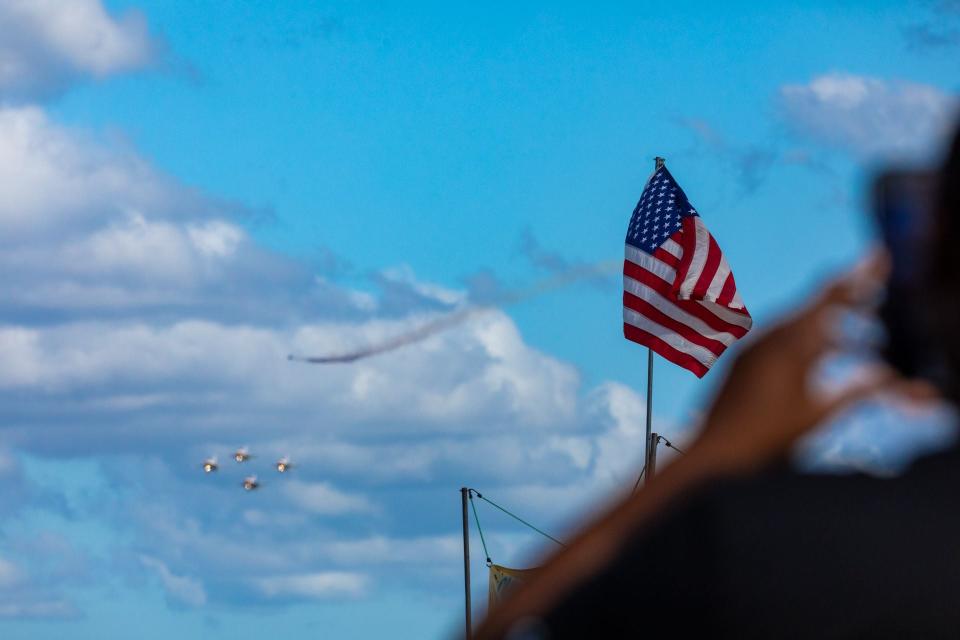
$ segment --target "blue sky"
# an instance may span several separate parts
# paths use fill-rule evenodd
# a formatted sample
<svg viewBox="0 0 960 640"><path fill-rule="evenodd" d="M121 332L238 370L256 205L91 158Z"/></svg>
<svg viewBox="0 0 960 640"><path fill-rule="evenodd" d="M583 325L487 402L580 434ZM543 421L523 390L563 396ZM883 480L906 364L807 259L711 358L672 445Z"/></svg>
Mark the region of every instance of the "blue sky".
<svg viewBox="0 0 960 640"><path fill-rule="evenodd" d="M322 353L375 342L496 292L528 286L565 268L621 258L626 224L656 155L662 155L724 249L759 328L830 272L854 260L871 240L863 193L872 170L887 163L934 161L957 109L960 6L955 1L903 3L749 3L500 4L102 1L38 2L0 1L0 354L0 557L0 635L11 638L168 637L173 633L239 638L305 631L327 637L441 637L459 629L462 603L458 488L469 484L560 535L601 496L631 484L643 454L645 353L622 338L617 277L586 281L489 313L423 343L349 366L322 368L287 363L286 353ZM899 410L876 404L853 414L808 443L806 460L820 465L888 468L904 456L946 441L940 412L905 430ZM680 444L688 437L729 356L703 380L659 360L655 380L655 428ZM492 557L499 563L524 565L541 543L497 512L479 504ZM263 490L245 495L230 452L248 444ZM298 465L288 477L271 473L269 462L285 454ZM221 471L205 477L198 466L208 454L220 457ZM486 592L482 557L474 563L476 601Z"/></svg>

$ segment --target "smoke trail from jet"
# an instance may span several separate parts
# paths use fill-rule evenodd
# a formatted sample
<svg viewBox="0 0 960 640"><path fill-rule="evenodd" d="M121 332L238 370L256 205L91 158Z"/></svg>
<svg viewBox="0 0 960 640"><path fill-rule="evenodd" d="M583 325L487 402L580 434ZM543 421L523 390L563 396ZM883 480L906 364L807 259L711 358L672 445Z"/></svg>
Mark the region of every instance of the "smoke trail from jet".
<svg viewBox="0 0 960 640"><path fill-rule="evenodd" d="M504 294L490 303L470 306L450 312L403 333L399 334L380 343L346 353L317 356L301 356L290 354L287 360L312 364L340 364L349 363L398 349L424 340L430 337L459 325L476 315L492 311L501 307L526 301L548 292L562 288L583 279L611 274L620 270L622 261L605 261L575 267L541 281L529 287Z"/></svg>

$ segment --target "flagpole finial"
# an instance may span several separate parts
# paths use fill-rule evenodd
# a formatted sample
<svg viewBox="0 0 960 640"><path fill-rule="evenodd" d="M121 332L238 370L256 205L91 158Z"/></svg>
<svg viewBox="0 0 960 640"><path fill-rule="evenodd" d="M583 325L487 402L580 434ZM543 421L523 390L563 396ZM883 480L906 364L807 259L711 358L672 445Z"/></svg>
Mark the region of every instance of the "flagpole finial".
<svg viewBox="0 0 960 640"><path fill-rule="evenodd" d="M656 158L655 156L655 169L658 170L664 166L665 162L665 158L657 156Z"/></svg>

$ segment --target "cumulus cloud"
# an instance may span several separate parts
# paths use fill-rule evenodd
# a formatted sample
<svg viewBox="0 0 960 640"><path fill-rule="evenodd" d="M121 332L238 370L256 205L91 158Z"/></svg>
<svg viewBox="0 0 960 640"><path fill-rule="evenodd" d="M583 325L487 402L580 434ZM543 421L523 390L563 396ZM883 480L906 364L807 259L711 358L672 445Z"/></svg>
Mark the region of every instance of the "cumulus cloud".
<svg viewBox="0 0 960 640"><path fill-rule="evenodd" d="M0 4L0 98L19 100L43 98L57 94L81 77L101 78L143 67L155 61L159 50L158 44L149 36L145 19L138 12L130 11L120 16L112 16L99 0L6 0Z"/></svg>
<svg viewBox="0 0 960 640"><path fill-rule="evenodd" d="M95 224L107 216L138 211L148 215L160 212L172 217L181 209L205 210L199 195L178 185L153 169L148 162L128 148L98 140L89 133L68 130L52 122L43 110L34 106L3 108L0 112L0 136L6 141L0 154L0 229L6 239L26 240L58 235Z"/></svg>
<svg viewBox="0 0 960 640"><path fill-rule="evenodd" d="M348 513L373 511L374 507L365 496L353 495L338 490L327 483L309 483L298 481L293 481L283 486L282 492L293 504L309 512L324 515L334 515Z"/></svg>
<svg viewBox="0 0 960 640"><path fill-rule="evenodd" d="M84 583L88 576L86 557L69 542L56 534L42 533L28 536L16 531L5 532L0 548L8 555L0 558L0 619L15 618L75 618L80 612L64 593L65 588ZM38 509L43 504L34 502L31 506Z"/></svg>
<svg viewBox="0 0 960 640"><path fill-rule="evenodd" d="M335 563L358 566L373 565L413 564L432 562L443 563L452 561L462 556L462 537L454 535L444 535L404 538L388 537L381 534L354 540L338 540L323 544L323 550Z"/></svg>
<svg viewBox="0 0 960 640"><path fill-rule="evenodd" d="M193 607L198 607L207 603L207 596L202 584L198 580L183 576L174 575L163 562L155 558L144 555L140 557L142 564L155 572L169 598L177 603Z"/></svg>
<svg viewBox="0 0 960 640"><path fill-rule="evenodd" d="M0 589L7 588L16 585L21 579L21 571L10 561L0 557Z"/></svg>
<svg viewBox="0 0 960 640"><path fill-rule="evenodd" d="M259 579L255 583L256 587L268 598L290 598L314 600L335 597L355 597L363 594L366 587L366 580L363 575L349 572L321 572L299 575L279 576Z"/></svg>
<svg viewBox="0 0 960 640"><path fill-rule="evenodd" d="M644 449L646 434L645 424L646 412L646 400L624 385L617 383L607 383L598 390L594 402L600 405L594 409L609 416L609 426L597 439L594 473L604 479L611 480L624 485L629 484L629 479L621 476L624 471L634 469L637 464L637 452Z"/></svg>
<svg viewBox="0 0 960 640"><path fill-rule="evenodd" d="M19 602L15 600L0 602L0 619L6 618L15 619L30 619L34 618L45 619L69 619L77 617L79 613L74 605L64 600L35 601Z"/></svg>
<svg viewBox="0 0 960 640"><path fill-rule="evenodd" d="M308 325L286 329L252 325L230 325L202 320L185 320L158 326L145 322L86 322L37 327L17 326L0 327L0 346L7 356L0 364L0 390L41 393L69 404L82 392L88 410L123 409L125 403L90 405L92 399L150 398L150 405L193 405L198 413L205 411L233 417L238 431L261 423L264 412L297 410L324 417L324 431L331 434L355 424L388 420L380 429L395 432L414 422L434 425L438 431L455 431L483 422L494 432L522 424L528 429L562 428L573 420L580 377L574 368L524 345L515 324L503 313L491 313L461 328L433 338L412 348L346 367L317 367L288 362L285 356L291 349L302 352L320 351L367 335L371 341L404 329L420 319ZM149 434L120 431L116 438L143 438ZM272 435L279 436L290 432L278 424ZM222 393L233 394L233 400L224 406Z"/></svg>
<svg viewBox="0 0 960 640"><path fill-rule="evenodd" d="M287 320L293 315L319 316L368 314L376 310L367 294L340 288L316 275L308 265L259 248L237 220L251 214L242 206L205 195L168 177L128 146L87 132L60 127L37 107L0 107L0 137L6 142L0 150L0 271L17 276L0 280L0 314L32 317L69 314L73 317L111 315L202 315L206 317ZM402 291L406 285L398 283L392 289ZM407 302L423 299L415 294Z"/></svg>
<svg viewBox="0 0 960 640"><path fill-rule="evenodd" d="M942 148L957 114L958 101L956 96L929 85L904 81L893 81L845 73L832 73L816 77L808 83L787 85L780 89L780 104L786 123L797 132L829 146L851 152L863 158L892 157L928 157Z"/></svg>

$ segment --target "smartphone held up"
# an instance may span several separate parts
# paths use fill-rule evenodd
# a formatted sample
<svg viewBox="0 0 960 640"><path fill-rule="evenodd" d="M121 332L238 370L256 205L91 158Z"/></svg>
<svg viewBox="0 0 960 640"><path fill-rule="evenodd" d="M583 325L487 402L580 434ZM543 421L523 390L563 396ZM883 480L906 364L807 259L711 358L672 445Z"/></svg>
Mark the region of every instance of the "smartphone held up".
<svg viewBox="0 0 960 640"><path fill-rule="evenodd" d="M881 353L885 360L904 376L926 380L935 384L943 383L948 370L930 329L935 311L931 304L930 273L933 242L936 232L936 205L939 185L937 172L910 170L884 172L875 182L873 192L874 217L881 238L890 256L891 268L885 295L878 312L886 333Z"/></svg>

